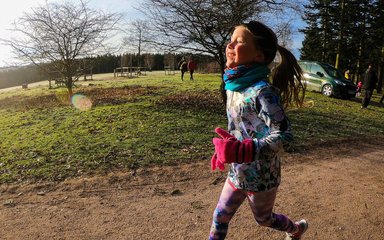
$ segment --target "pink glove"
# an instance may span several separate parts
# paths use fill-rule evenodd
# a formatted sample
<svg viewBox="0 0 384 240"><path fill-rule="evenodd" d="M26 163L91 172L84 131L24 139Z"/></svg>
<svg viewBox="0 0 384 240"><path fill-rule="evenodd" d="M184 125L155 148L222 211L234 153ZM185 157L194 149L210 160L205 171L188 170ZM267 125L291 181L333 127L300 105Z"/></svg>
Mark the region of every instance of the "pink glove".
<svg viewBox="0 0 384 240"><path fill-rule="evenodd" d="M242 141L242 142L238 140L233 136L224 130L220 128L215 128L216 133L222 137L222 139L218 138L213 138L213 143L215 147L216 156L217 160L223 164L226 163L248 163L253 161L254 155L254 144L252 139L246 139Z"/></svg>
<svg viewBox="0 0 384 240"><path fill-rule="evenodd" d="M223 162L219 161L217 157L217 152L215 151L211 159L211 170L213 171L217 168L219 168L220 171L224 171L225 170L225 166ZM237 140L237 139L226 131L220 128L216 128L215 130L217 134L221 136L224 139L228 139Z"/></svg>
<svg viewBox="0 0 384 240"><path fill-rule="evenodd" d="M231 139L232 140L236 141L237 139L232 135L228 132L218 127L218 128L215 129L215 132L224 139L227 140Z"/></svg>
<svg viewBox="0 0 384 240"><path fill-rule="evenodd" d="M220 171L224 171L225 170L225 166L224 163L220 162L217 157L217 153L215 152L212 157L211 160L211 168L213 172L217 167Z"/></svg>

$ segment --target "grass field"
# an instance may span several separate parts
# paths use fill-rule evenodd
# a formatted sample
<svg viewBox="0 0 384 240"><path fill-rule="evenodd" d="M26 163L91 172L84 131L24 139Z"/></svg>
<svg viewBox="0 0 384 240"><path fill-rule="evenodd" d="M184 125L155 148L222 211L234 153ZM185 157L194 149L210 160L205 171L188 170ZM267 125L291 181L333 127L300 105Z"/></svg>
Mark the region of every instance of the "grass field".
<svg viewBox="0 0 384 240"><path fill-rule="evenodd" d="M125 170L151 165L172 165L180 163L209 160L213 149L211 140L215 135L213 129L218 126L226 128L226 117L219 93L220 76L216 74L196 74L195 81L180 81L180 75L166 75L163 72L131 79L123 78L115 78L106 75L96 80L83 82L73 90L80 95L80 102L68 104L66 100L66 90L62 88L50 89L46 86L40 86L26 90L1 91L0 96L0 183L10 182L48 180L60 181L70 177L105 173L116 170ZM293 126L295 138L292 151L296 151L312 146L330 144L340 141L368 141L372 138L382 137L384 132L384 106L378 104L379 96L374 95L372 104L365 110L360 110L360 99L343 100L325 97L320 94L308 92L306 96L306 107L301 109L289 109L288 114Z"/></svg>

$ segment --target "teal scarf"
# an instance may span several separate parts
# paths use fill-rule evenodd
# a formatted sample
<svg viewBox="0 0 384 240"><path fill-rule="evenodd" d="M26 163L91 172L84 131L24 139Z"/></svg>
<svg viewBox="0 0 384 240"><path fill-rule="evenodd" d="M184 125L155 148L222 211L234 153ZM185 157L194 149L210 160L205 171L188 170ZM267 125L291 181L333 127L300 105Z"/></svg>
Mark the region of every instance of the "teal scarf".
<svg viewBox="0 0 384 240"><path fill-rule="evenodd" d="M225 69L224 73L223 78L225 85L226 90L236 91L240 91L250 86L259 81L264 79L266 80L270 71L270 70L266 65L254 64L251 65L240 65L234 68L229 68Z"/></svg>

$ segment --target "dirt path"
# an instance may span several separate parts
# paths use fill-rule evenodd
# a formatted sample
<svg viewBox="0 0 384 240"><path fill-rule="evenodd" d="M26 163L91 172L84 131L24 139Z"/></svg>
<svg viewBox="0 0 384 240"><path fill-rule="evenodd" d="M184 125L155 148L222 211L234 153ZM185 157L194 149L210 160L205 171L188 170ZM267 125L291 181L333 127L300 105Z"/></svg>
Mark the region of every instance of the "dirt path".
<svg viewBox="0 0 384 240"><path fill-rule="evenodd" d="M210 173L208 162L142 170L128 173L117 173L101 177L75 179L57 184L44 183L32 185L0 185L0 239L177 239L188 239L195 240L206 239L210 227L211 217L225 177L225 173L216 172ZM310 152L287 155L283 163L283 177L276 204L275 211L284 213L296 219L307 218L311 225L304 239L328 240L343 239L364 239L378 240L384 237L384 142L378 145L359 144L351 149L351 144L339 145L332 148L318 148ZM228 239L283 239L285 234L257 226L247 204L243 204L231 223ZM360 152L354 149L365 149Z"/></svg>

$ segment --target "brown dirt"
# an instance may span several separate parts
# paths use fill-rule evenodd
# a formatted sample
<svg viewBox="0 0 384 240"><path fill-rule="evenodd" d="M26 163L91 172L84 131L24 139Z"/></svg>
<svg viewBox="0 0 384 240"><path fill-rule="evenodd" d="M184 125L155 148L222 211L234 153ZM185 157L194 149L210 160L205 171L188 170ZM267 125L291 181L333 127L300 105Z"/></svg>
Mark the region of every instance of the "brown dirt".
<svg viewBox="0 0 384 240"><path fill-rule="evenodd" d="M213 212L226 175L225 173L210 171L208 161L199 163L169 167L158 167L122 173L112 173L107 176L73 179L58 183L20 184L0 185L0 239L181 239L189 239L194 240L207 239ZM384 140L377 143L348 143L333 145L333 147L318 147L302 153L284 154L282 183L277 198L275 210L296 219L306 218L311 224L304 239L328 240L341 239L367 239L376 240L383 239L384 219ZM243 204L232 221L227 239L284 239L284 233L257 226L247 204Z"/></svg>

